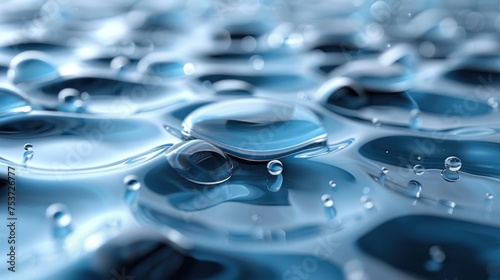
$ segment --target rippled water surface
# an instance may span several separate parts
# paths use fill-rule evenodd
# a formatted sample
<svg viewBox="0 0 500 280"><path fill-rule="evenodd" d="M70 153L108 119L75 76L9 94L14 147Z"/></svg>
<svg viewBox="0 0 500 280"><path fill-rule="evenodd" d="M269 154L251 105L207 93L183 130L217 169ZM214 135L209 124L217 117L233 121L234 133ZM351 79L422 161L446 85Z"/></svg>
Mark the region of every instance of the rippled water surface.
<svg viewBox="0 0 500 280"><path fill-rule="evenodd" d="M0 1L0 175L1 223L8 225L16 217L15 231L2 224L0 232L0 279L431 279L500 279L500 115L498 111L500 95L499 1L300 1L296 0L128 1ZM15 239L15 262L9 254L12 235Z"/></svg>

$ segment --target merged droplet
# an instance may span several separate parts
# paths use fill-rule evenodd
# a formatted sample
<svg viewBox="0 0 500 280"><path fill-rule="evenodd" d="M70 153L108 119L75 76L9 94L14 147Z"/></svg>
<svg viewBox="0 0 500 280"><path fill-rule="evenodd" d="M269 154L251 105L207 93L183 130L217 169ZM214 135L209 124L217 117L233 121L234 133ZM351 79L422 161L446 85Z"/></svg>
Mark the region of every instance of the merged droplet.
<svg viewBox="0 0 500 280"><path fill-rule="evenodd" d="M206 184L208 185L221 183L227 180L232 176L233 168L233 163L222 151L213 145L203 140L192 140L174 145L167 150L165 154L170 165L179 175L192 182L200 184Z"/></svg>
<svg viewBox="0 0 500 280"><path fill-rule="evenodd" d="M444 163L445 164L445 168L450 170L451 171L459 171L462 165L461 161L458 157L454 156L451 156L447 158L446 159Z"/></svg>
<svg viewBox="0 0 500 280"><path fill-rule="evenodd" d="M283 164L278 160L273 160L269 162L268 161L267 167L267 171L268 169L269 174L274 175L278 175L282 173L283 169Z"/></svg>
<svg viewBox="0 0 500 280"><path fill-rule="evenodd" d="M12 59L9 65L8 76L11 81L15 84L38 82L46 81L55 78L59 76L57 68L50 62L51 58L39 51L27 51L19 54Z"/></svg>
<svg viewBox="0 0 500 280"><path fill-rule="evenodd" d="M18 113L23 113L30 112L32 109L27 99L22 96L21 93L16 92L15 90L4 87L0 87L0 116L13 114Z"/></svg>
<svg viewBox="0 0 500 280"><path fill-rule="evenodd" d="M243 99L224 101L204 106L194 111L186 117L183 123L183 132L186 136L203 139L212 143L228 153L241 158L254 161L271 160L294 153L306 148L322 144L326 141L327 135L324 127L313 112L301 106L276 100L255 98L243 98Z"/></svg>

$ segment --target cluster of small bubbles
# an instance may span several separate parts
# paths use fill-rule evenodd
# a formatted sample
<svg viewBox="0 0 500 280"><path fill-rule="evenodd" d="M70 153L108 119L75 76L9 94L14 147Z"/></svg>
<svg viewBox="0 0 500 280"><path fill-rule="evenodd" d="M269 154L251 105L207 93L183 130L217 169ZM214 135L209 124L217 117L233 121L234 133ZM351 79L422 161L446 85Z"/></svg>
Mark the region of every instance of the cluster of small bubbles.
<svg viewBox="0 0 500 280"><path fill-rule="evenodd" d="M445 168L450 170L453 171L459 171L462 165L461 161L458 157L454 156L449 156L451 157L446 158L444 164L445 164Z"/></svg>
<svg viewBox="0 0 500 280"><path fill-rule="evenodd" d="M422 165L418 164L414 166L413 169L414 174L419 175L419 176L424 174L425 172L425 167Z"/></svg>
<svg viewBox="0 0 500 280"><path fill-rule="evenodd" d="M133 191L137 191L141 186L141 184L138 178L134 175L129 175L125 176L123 181L128 190Z"/></svg>
<svg viewBox="0 0 500 280"><path fill-rule="evenodd" d="M33 149L33 145L30 143L26 143L24 146L24 150L27 151L31 151Z"/></svg>
<svg viewBox="0 0 500 280"><path fill-rule="evenodd" d="M376 127L380 127L381 125L381 123L378 118L373 118L372 120L372 124L376 126Z"/></svg>
<svg viewBox="0 0 500 280"><path fill-rule="evenodd" d="M267 165L267 169L269 173L270 174L275 176L281 174L283 170L283 164L278 160L271 160L273 161L269 161Z"/></svg>
<svg viewBox="0 0 500 280"><path fill-rule="evenodd" d="M321 196L321 200L322 200L324 206L330 208L328 207L332 207L334 206L334 202L332 197L328 194L325 194Z"/></svg>
<svg viewBox="0 0 500 280"><path fill-rule="evenodd" d="M362 197L361 195L360 201L363 205L365 209L373 209L375 205L374 206L374 201L369 196L365 195L363 195Z"/></svg>
<svg viewBox="0 0 500 280"><path fill-rule="evenodd" d="M329 181L329 186L333 188L336 187L336 182L332 180Z"/></svg>
<svg viewBox="0 0 500 280"><path fill-rule="evenodd" d="M383 174L387 174L389 171L386 167L382 167L381 170L381 171Z"/></svg>

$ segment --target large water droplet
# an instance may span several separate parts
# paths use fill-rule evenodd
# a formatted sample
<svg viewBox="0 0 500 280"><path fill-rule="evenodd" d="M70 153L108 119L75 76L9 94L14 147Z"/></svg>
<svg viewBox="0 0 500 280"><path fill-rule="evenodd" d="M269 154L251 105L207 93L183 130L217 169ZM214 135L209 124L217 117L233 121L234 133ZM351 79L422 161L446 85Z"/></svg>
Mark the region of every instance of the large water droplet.
<svg viewBox="0 0 500 280"><path fill-rule="evenodd" d="M31 107L27 99L20 94L14 90L9 89L4 87L0 87L0 116L6 115L10 115L16 113L23 113L30 112L32 108Z"/></svg>
<svg viewBox="0 0 500 280"><path fill-rule="evenodd" d="M267 167L267 171L268 169L269 174L274 175L278 175L282 173L283 169L283 164L278 160L273 160L269 162L268 161Z"/></svg>
<svg viewBox="0 0 500 280"><path fill-rule="evenodd" d="M313 112L301 106L275 100L255 98L251 99L243 98L243 99L224 101L204 106L192 112L183 122L183 133L188 136L206 140L216 145L228 153L247 160L270 160L291 154L326 141L327 135L325 130L320 121Z"/></svg>
<svg viewBox="0 0 500 280"><path fill-rule="evenodd" d="M460 177L458 172L457 171L453 171L449 169L444 169L443 171L442 169L441 175L443 179L449 182L454 182L458 181Z"/></svg>
<svg viewBox="0 0 500 280"><path fill-rule="evenodd" d="M461 161L458 157L454 156L451 156L447 158L446 159L444 163L445 164L445 168L450 170L451 171L459 171L462 165Z"/></svg>
<svg viewBox="0 0 500 280"><path fill-rule="evenodd" d="M19 54L12 59L9 65L8 76L11 81L15 84L38 82L41 82L53 79L59 76L57 67L52 64L50 57L39 51L27 51Z"/></svg>
<svg viewBox="0 0 500 280"><path fill-rule="evenodd" d="M226 181L231 177L233 169L233 162L219 149L206 141L200 140L192 140L174 145L167 150L165 154L172 168L180 175L186 179L195 183L202 184L217 184Z"/></svg>

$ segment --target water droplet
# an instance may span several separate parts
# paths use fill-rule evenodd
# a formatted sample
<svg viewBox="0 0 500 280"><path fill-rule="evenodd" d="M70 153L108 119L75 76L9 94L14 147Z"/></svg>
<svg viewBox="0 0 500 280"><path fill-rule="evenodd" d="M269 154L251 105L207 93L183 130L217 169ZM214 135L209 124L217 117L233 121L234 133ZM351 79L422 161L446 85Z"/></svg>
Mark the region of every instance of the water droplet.
<svg viewBox="0 0 500 280"><path fill-rule="evenodd" d="M250 52L254 51L257 45L257 42L255 38L251 36L245 36L241 41L241 46L244 51Z"/></svg>
<svg viewBox="0 0 500 280"><path fill-rule="evenodd" d="M446 256L442 249L438 246L432 246L429 250L429 254L434 261L439 262L444 262Z"/></svg>
<svg viewBox="0 0 500 280"><path fill-rule="evenodd" d="M253 214L251 217L252 221L255 223L261 223L263 222L263 218L262 216L257 214Z"/></svg>
<svg viewBox="0 0 500 280"><path fill-rule="evenodd" d="M51 220L54 226L57 227L66 227L70 226L72 220L68 207L64 204L60 203L56 203L49 206L46 211L46 217L50 220Z"/></svg>
<svg viewBox="0 0 500 280"><path fill-rule="evenodd" d="M48 81L59 76L57 69L58 68L51 63L51 58L39 51L26 51L15 56L11 61L9 65L9 69L7 74L12 83L16 84Z"/></svg>
<svg viewBox="0 0 500 280"><path fill-rule="evenodd" d="M460 177L458 172L456 171L452 171L448 169L444 169L443 171L442 169L441 175L443 179L449 182L454 182L458 181Z"/></svg>
<svg viewBox="0 0 500 280"><path fill-rule="evenodd" d="M325 129L315 114L304 107L284 102L258 98L240 98L242 99L224 101L207 105L195 110L184 119L183 126L183 134L187 136L207 140L231 155L249 160L272 160L284 156L295 153L307 148L325 144L327 137Z"/></svg>
<svg viewBox="0 0 500 280"><path fill-rule="evenodd" d="M407 186L409 195L414 196L412 197L419 198L420 196L422 191L422 187L419 181L412 180L410 181L409 181Z"/></svg>
<svg viewBox="0 0 500 280"><path fill-rule="evenodd" d="M194 65L191 63L185 63L183 67L183 71L185 75L190 75L194 73L195 71Z"/></svg>
<svg viewBox="0 0 500 280"><path fill-rule="evenodd" d="M113 58L110 63L110 68L117 71L123 71L126 66L130 64L130 60L127 57L123 56L116 56L118 57Z"/></svg>
<svg viewBox="0 0 500 280"><path fill-rule="evenodd" d="M5 115L11 115L15 113L23 113L30 112L32 109L27 99L21 95L23 93L18 92L14 89L4 87L0 87L0 116Z"/></svg>
<svg viewBox="0 0 500 280"><path fill-rule="evenodd" d="M385 167L382 167L381 170L382 173L386 174L390 171Z"/></svg>
<svg viewBox="0 0 500 280"><path fill-rule="evenodd" d="M136 191L140 189L141 185L140 181L139 180L136 176L132 175L127 175L124 179L124 183L129 191Z"/></svg>
<svg viewBox="0 0 500 280"><path fill-rule="evenodd" d="M268 169L269 174L274 175L278 175L282 173L283 169L283 164L278 160L273 160L269 162L268 161L267 167L267 171Z"/></svg>
<svg viewBox="0 0 500 280"><path fill-rule="evenodd" d="M246 82L239 80L229 79L227 80L223 80L215 82L212 86L216 94L221 95L239 95L237 96L253 95L254 89L252 85Z"/></svg>
<svg viewBox="0 0 500 280"><path fill-rule="evenodd" d="M219 149L206 141L200 140L192 140L174 145L167 150L165 154L171 167L180 175L189 181L200 184L218 184L227 180L232 176L233 164L231 160Z"/></svg>
<svg viewBox="0 0 500 280"><path fill-rule="evenodd" d="M391 44L389 43L385 46L388 48L392 47L391 46Z"/></svg>
<svg viewBox="0 0 500 280"><path fill-rule="evenodd" d="M458 157L454 156L451 156L447 158L446 159L444 163L445 164L445 168L450 170L451 171L459 171L462 165L461 161Z"/></svg>
<svg viewBox="0 0 500 280"><path fill-rule="evenodd" d="M30 143L26 143L24 146L24 150L27 151L31 151L33 149L33 145Z"/></svg>
<svg viewBox="0 0 500 280"><path fill-rule="evenodd" d="M454 209L457 205L454 201L442 199L440 199L438 203L448 208L448 214L452 214L454 210Z"/></svg>
<svg viewBox="0 0 500 280"><path fill-rule="evenodd" d="M361 195L360 201L363 205L365 209L370 209L374 208L374 202L369 196L365 195L363 195L362 197Z"/></svg>
<svg viewBox="0 0 500 280"><path fill-rule="evenodd" d="M262 70L264 68L265 64L264 60L263 59L260 55L254 55L250 58L250 62L252 66L255 70Z"/></svg>
<svg viewBox="0 0 500 280"><path fill-rule="evenodd" d="M83 102L81 98L80 97L80 93L78 90L71 88L65 88L60 91L58 95L58 99L59 103L58 109L61 111L70 112L77 112L82 111Z"/></svg>
<svg viewBox="0 0 500 280"><path fill-rule="evenodd" d="M329 182L329 186L333 188L336 187L336 182L332 180L330 181Z"/></svg>
<svg viewBox="0 0 500 280"><path fill-rule="evenodd" d="M331 195L325 194L321 196L321 200L322 200L324 206L327 207L332 207L334 206L334 202L332 197L330 196Z"/></svg>
<svg viewBox="0 0 500 280"><path fill-rule="evenodd" d="M278 192L281 188L283 181L283 175L279 174L275 176L273 176L268 178L268 183L267 187L269 191L274 192Z"/></svg>
<svg viewBox="0 0 500 280"><path fill-rule="evenodd" d="M24 146L25 153L24 151L23 156L22 164L24 168L27 168L27 163L32 159L34 155L33 146L31 143L26 143Z"/></svg>
<svg viewBox="0 0 500 280"><path fill-rule="evenodd" d="M490 193L486 193L486 199L491 200L494 198L493 194Z"/></svg>
<svg viewBox="0 0 500 280"><path fill-rule="evenodd" d="M424 174L425 172L425 167L422 165L418 164L414 166L413 169L414 174L419 175L419 176Z"/></svg>
<svg viewBox="0 0 500 280"><path fill-rule="evenodd" d="M381 122L377 119L379 118L373 118L372 121L372 125L373 123L376 127L380 127L381 126Z"/></svg>
<svg viewBox="0 0 500 280"><path fill-rule="evenodd" d="M488 97L488 101L487 99L489 105L493 108L495 109L498 108L498 102L496 98L494 97L490 97L489 99Z"/></svg>

